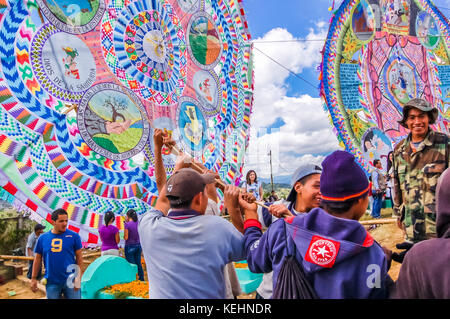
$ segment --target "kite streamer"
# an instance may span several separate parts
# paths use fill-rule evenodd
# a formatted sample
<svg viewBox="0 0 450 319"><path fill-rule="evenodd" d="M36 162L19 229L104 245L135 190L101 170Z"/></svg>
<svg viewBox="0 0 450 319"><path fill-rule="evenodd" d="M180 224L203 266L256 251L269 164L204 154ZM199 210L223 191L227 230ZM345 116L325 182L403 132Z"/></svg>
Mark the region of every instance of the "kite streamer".
<svg viewBox="0 0 450 319"><path fill-rule="evenodd" d="M449 23L442 13L428 0L344 0L332 17L326 42L322 52L321 79L320 92L339 141L346 150L354 154L358 162L368 174L373 170L373 159L381 159L383 167L387 168L387 155L397 143L409 133L396 122L401 119L403 105L412 98L420 97L426 100L439 110L438 121L432 126L435 130L448 133L450 126L450 86Z"/></svg>
<svg viewBox="0 0 450 319"><path fill-rule="evenodd" d="M227 183L237 184L241 176L245 151L248 145L253 96L253 77L251 37L241 1L222 0L0 0L0 195L16 205L26 207L34 220L48 221L52 210L65 208L69 216L69 228L79 233L85 243L99 244L98 229L103 223L103 215L110 210L116 214L116 226L123 231L125 214L129 208L141 214L155 205L158 195L154 173L153 128L160 128L170 133L180 148L215 172ZM169 176L174 170L175 157L163 149L164 165Z"/></svg>

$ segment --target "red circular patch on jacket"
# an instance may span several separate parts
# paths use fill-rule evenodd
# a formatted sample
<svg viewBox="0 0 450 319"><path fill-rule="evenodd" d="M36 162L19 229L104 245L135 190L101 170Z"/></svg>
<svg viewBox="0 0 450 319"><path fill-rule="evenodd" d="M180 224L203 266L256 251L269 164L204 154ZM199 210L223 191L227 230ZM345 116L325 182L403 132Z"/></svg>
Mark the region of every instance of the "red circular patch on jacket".
<svg viewBox="0 0 450 319"><path fill-rule="evenodd" d="M326 268L331 268L334 264L339 250L340 244L339 242L329 239L323 238L316 235L312 237L312 238L306 254L304 259L307 261Z"/></svg>

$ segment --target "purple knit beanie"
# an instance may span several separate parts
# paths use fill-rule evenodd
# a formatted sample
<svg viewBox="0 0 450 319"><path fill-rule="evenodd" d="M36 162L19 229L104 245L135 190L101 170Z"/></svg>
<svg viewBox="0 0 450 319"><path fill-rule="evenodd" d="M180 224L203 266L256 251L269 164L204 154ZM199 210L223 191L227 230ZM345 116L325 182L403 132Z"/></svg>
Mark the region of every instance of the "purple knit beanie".
<svg viewBox="0 0 450 319"><path fill-rule="evenodd" d="M323 170L320 179L320 190L323 201L344 202L344 201L359 197L369 191L369 182L363 170L355 161L355 157L350 153L343 151L336 151L326 157L322 164Z"/></svg>

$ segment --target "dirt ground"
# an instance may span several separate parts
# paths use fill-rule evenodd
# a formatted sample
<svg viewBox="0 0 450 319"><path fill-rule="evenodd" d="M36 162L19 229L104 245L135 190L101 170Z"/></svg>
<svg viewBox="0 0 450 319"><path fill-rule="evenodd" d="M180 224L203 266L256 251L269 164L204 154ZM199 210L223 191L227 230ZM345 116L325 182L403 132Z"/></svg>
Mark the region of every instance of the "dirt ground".
<svg viewBox="0 0 450 319"><path fill-rule="evenodd" d="M8 281L5 285L0 285L0 299L46 299L46 294L39 290L35 293L31 291L29 283L23 281L18 279ZM9 293L13 294L11 297Z"/></svg>
<svg viewBox="0 0 450 319"><path fill-rule="evenodd" d="M391 224L383 224L379 226L372 230L368 230L372 236L380 245L385 247L394 252L401 252L395 246L395 245L404 241L404 236L402 231L398 228L396 222ZM390 277L395 281L397 280L401 265L402 264L392 261L391 266L389 273ZM392 218L393 209L388 208L386 209L382 209L381 214L381 218ZM366 214L361 220L367 220L372 219L371 216ZM368 229L368 227L365 228Z"/></svg>
<svg viewBox="0 0 450 319"><path fill-rule="evenodd" d="M389 224L387 225L383 225L378 227L370 232L373 237L380 245L385 247L395 252L400 252L400 250L396 249L395 245L404 241L403 232L398 228L396 224ZM392 261L391 266L389 273L390 277L395 281L397 280L401 265L402 264Z"/></svg>
<svg viewBox="0 0 450 319"><path fill-rule="evenodd" d="M45 293L41 291L34 293L32 292L28 283L18 279L14 279L0 286L0 299L38 299L45 298ZM393 251L393 252L398 251L395 246L398 243L403 242L403 233L394 222L393 224L383 224L374 229L369 231L374 239L381 245ZM394 261L392 262L389 274L394 281L397 280L401 264ZM383 209L381 216L383 218L390 218L392 215L392 209ZM255 299L255 292L252 293L239 295L238 299ZM93 262L98 256L84 257L85 261ZM99 250L89 250L91 249L83 251L88 255L94 253ZM16 262L13 264L21 264L25 267L29 264L26 262ZM371 219L370 215L366 215L360 220L366 220ZM85 263L83 271L88 267L89 263ZM7 293L13 291L16 293L12 296ZM24 276L26 273L26 269L24 269ZM146 270L144 264L144 272Z"/></svg>

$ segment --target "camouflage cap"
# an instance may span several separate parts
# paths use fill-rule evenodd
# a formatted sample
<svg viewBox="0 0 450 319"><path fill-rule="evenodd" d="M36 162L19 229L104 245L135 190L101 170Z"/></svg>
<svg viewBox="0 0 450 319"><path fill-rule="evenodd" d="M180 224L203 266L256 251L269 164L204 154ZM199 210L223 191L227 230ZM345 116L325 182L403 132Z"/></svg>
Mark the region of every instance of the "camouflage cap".
<svg viewBox="0 0 450 319"><path fill-rule="evenodd" d="M438 116L438 112L437 108L433 107L429 102L421 98L414 98L409 101L403 106L403 111L402 118L398 123L403 126L403 127L408 128L406 124L406 120L408 113L411 108L416 108L424 112L428 113L430 117L430 121L429 124L434 124L436 121Z"/></svg>

